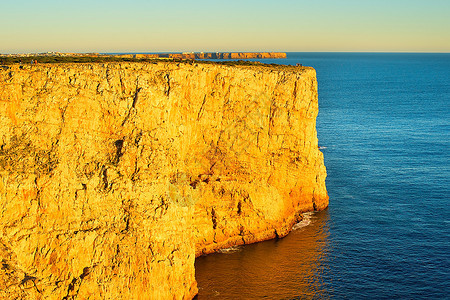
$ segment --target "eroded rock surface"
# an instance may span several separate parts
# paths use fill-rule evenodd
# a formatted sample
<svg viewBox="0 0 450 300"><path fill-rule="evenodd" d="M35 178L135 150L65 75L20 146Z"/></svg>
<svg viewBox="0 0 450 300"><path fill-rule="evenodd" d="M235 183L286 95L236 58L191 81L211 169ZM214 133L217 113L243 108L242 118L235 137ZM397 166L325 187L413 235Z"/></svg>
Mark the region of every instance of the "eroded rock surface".
<svg viewBox="0 0 450 300"><path fill-rule="evenodd" d="M326 174L322 155L318 149L315 121L318 112L316 72L310 68L251 66L232 66L162 62L154 63L64 64L28 66L14 65L0 69L0 298L55 299L173 299L191 299L197 292L194 267L195 256L233 245L254 242L287 234L303 212L323 209L329 204L324 182Z"/></svg>

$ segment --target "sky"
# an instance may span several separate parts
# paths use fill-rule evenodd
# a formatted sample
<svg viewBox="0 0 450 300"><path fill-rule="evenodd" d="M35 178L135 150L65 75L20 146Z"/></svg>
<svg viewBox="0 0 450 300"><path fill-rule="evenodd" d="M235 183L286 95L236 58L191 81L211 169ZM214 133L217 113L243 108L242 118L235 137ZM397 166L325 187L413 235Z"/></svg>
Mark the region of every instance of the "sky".
<svg viewBox="0 0 450 300"><path fill-rule="evenodd" d="M179 0L152 1L136 0L119 1L115 0L3 0L0 6L0 53L34 53L51 51L64 52L98 52L102 53L121 52L176 52L203 51L208 52L225 51L342 52L450 52L450 0L277 0L230 0L226 1L200 0L185 1Z"/></svg>

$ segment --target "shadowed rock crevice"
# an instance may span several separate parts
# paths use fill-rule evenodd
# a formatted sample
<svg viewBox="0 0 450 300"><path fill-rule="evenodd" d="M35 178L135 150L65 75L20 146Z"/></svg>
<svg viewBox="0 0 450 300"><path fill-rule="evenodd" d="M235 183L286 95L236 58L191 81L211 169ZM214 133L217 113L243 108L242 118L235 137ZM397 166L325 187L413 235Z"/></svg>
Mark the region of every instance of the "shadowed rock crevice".
<svg viewBox="0 0 450 300"><path fill-rule="evenodd" d="M123 154L122 151L124 143L124 141L123 139L119 139L114 142L114 145L116 148L115 156L113 160L113 164L117 165L118 164L120 159Z"/></svg>
<svg viewBox="0 0 450 300"><path fill-rule="evenodd" d="M212 228L215 229L217 228L217 217L216 212L214 208L212 208L211 211L211 216Z"/></svg>
<svg viewBox="0 0 450 300"><path fill-rule="evenodd" d="M168 98L170 97L171 85L171 81L170 74L168 73L164 75L164 79L166 80L167 86L166 84L165 94L167 97Z"/></svg>
<svg viewBox="0 0 450 300"><path fill-rule="evenodd" d="M84 278L88 276L90 272L90 268L88 267L84 267L81 275L72 279L72 280L68 286L67 291L67 295L62 298L64 300L74 300L78 298L78 296L79 290Z"/></svg>
<svg viewBox="0 0 450 300"><path fill-rule="evenodd" d="M138 100L139 92L143 89L141 88L136 88L136 90L133 100L132 104L132 108L135 108Z"/></svg>
<svg viewBox="0 0 450 300"><path fill-rule="evenodd" d="M121 124L123 127L128 120L129 119L132 112L133 111L137 108L136 107L138 101L139 93L142 89L143 88L137 87L136 86L136 91L135 91L131 106L126 116Z"/></svg>

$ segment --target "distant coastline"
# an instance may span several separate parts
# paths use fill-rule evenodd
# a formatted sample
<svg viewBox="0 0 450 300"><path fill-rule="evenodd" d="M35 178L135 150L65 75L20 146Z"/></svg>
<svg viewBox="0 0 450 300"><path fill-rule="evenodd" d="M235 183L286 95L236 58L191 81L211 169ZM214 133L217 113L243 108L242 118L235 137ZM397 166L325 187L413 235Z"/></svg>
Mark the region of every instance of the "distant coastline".
<svg viewBox="0 0 450 300"><path fill-rule="evenodd" d="M146 62L169 61L196 61L206 63L211 63L211 60L221 60L221 64L246 64L261 64L261 62L251 61L247 59L270 59L287 58L286 53L274 52L228 52L206 53L202 52L176 53L71 53L48 52L44 53L5 54L0 54L0 65L23 64L58 63L95 63L118 62Z"/></svg>
<svg viewBox="0 0 450 300"><path fill-rule="evenodd" d="M111 54L89 53L71 53L49 52L44 53L37 53L15 54L0 54L0 57L8 57L12 58L25 57L33 57L37 56L52 57L101 57L105 58L109 57L122 58L145 59L271 59L286 58L287 54L283 52L194 52L172 53L144 53L122 54Z"/></svg>

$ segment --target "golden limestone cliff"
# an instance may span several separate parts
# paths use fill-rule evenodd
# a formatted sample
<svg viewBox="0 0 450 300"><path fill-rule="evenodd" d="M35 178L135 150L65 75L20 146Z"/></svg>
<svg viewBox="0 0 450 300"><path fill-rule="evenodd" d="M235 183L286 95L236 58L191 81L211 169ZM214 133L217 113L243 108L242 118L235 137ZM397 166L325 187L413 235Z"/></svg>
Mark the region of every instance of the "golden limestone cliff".
<svg viewBox="0 0 450 300"><path fill-rule="evenodd" d="M329 204L325 184L326 172L318 145L315 122L318 111L316 76L313 68L264 66L237 66L160 62L151 63L61 64L27 66L11 65L0 70L0 299L191 299L197 292L194 265L195 257L222 248L286 235L301 217L300 212L324 209Z"/></svg>

